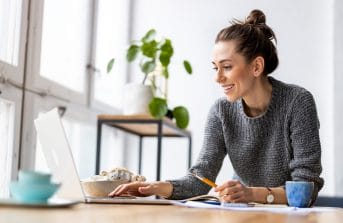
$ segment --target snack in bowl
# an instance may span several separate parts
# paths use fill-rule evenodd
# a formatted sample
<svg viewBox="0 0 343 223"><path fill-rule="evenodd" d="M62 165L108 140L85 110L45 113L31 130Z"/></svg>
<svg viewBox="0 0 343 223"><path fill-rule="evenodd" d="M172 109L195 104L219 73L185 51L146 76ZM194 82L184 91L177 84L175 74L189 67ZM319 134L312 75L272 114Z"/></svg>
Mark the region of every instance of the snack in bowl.
<svg viewBox="0 0 343 223"><path fill-rule="evenodd" d="M101 171L100 175L96 175L89 178L81 181L82 186L86 195L86 196L97 197L103 197L107 196L111 192L118 186L125 183L137 181L145 181L146 179L145 177L141 175L137 175L130 171L125 168L117 167L119 168L114 168L109 171Z"/></svg>

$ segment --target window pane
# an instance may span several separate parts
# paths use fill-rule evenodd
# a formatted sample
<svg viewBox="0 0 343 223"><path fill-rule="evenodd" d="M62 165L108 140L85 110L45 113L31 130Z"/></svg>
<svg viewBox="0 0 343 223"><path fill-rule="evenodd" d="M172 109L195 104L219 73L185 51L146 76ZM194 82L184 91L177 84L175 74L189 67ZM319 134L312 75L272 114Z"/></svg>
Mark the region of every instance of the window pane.
<svg viewBox="0 0 343 223"><path fill-rule="evenodd" d="M0 56L0 60L16 66L18 65L20 34L21 18L21 14L22 0L0 0Z"/></svg>
<svg viewBox="0 0 343 223"><path fill-rule="evenodd" d="M13 136L14 128L14 115L15 117L14 108L14 103L4 100L0 98L0 197L5 198L9 197L9 185L11 178L11 170L12 162L13 146L14 134Z"/></svg>
<svg viewBox="0 0 343 223"><path fill-rule="evenodd" d="M86 67L89 56L89 38L91 26L90 13L91 0L60 0L56 1L44 1L44 9L42 31L42 43L41 54L40 75L78 92L85 92L86 82Z"/></svg>
<svg viewBox="0 0 343 223"><path fill-rule="evenodd" d="M128 45L128 23L129 19L128 14L129 1L125 0L100 0L98 3L96 39L95 61L95 65L100 71L95 77L95 99L115 107L120 107L122 94L122 86L126 79L126 60L125 62L126 49ZM106 74L107 63L111 58L115 58L115 62L111 74Z"/></svg>

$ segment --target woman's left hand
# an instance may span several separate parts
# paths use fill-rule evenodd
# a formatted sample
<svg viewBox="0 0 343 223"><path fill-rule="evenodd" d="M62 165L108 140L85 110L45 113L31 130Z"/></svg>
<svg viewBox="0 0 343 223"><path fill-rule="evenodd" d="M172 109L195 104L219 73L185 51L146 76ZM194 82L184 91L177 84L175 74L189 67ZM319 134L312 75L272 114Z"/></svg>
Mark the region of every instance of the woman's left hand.
<svg viewBox="0 0 343 223"><path fill-rule="evenodd" d="M251 202L253 201L252 194L252 188L247 187L243 185L240 181L236 180L231 180L227 181L223 184L215 188L215 192L218 192L220 197L223 201L239 203L246 203Z"/></svg>

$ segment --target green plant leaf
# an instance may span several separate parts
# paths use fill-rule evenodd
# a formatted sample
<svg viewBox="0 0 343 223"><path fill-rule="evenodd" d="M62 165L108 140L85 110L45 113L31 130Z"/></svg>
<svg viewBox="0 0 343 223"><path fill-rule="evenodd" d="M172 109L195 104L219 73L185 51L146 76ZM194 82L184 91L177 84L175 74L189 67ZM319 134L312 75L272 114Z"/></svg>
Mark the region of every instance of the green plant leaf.
<svg viewBox="0 0 343 223"><path fill-rule="evenodd" d="M173 109L173 116L175 117L176 123L176 124L179 128L184 129L188 126L189 122L189 114L188 110L184 107L182 106L178 106Z"/></svg>
<svg viewBox="0 0 343 223"><path fill-rule="evenodd" d="M160 48L161 52L159 58L160 61L163 66L167 67L169 65L171 57L172 57L173 53L173 49L171 41L169 39L165 39L163 43Z"/></svg>
<svg viewBox="0 0 343 223"><path fill-rule="evenodd" d="M141 63L141 68L142 72L146 74L146 75L150 73L155 70L156 66L156 65L155 61L151 60L153 61L148 61L143 63L142 65Z"/></svg>
<svg viewBox="0 0 343 223"><path fill-rule="evenodd" d="M148 42L152 41L155 37L156 33L155 29L150 29L144 36L141 40L143 42Z"/></svg>
<svg viewBox="0 0 343 223"><path fill-rule="evenodd" d="M154 40L153 40L149 42L144 42L142 46L140 48L142 52L146 57L153 58L155 57L158 50L157 46L157 42Z"/></svg>
<svg viewBox="0 0 343 223"><path fill-rule="evenodd" d="M139 46L137 45L131 45L127 51L127 53L126 57L128 62L131 62L136 59L137 56L139 52Z"/></svg>
<svg viewBox="0 0 343 223"><path fill-rule="evenodd" d="M169 65L171 56L169 56L171 55L162 51L160 54L159 59L162 65L166 67Z"/></svg>
<svg viewBox="0 0 343 223"><path fill-rule="evenodd" d="M169 58L172 56L174 51L173 48L172 44L170 39L165 39L163 44L162 45L160 49L161 49L161 53L163 53L169 56Z"/></svg>
<svg viewBox="0 0 343 223"><path fill-rule="evenodd" d="M107 73L108 73L112 70L115 60L113 57L108 63L107 66Z"/></svg>
<svg viewBox="0 0 343 223"><path fill-rule="evenodd" d="M184 60L183 63L184 67L188 74L192 74L192 68L189 62L190 61Z"/></svg>
<svg viewBox="0 0 343 223"><path fill-rule="evenodd" d="M168 110L167 105L167 104L166 100L162 98L155 97L150 101L149 106L149 110L151 115L156 118L163 118L166 114Z"/></svg>

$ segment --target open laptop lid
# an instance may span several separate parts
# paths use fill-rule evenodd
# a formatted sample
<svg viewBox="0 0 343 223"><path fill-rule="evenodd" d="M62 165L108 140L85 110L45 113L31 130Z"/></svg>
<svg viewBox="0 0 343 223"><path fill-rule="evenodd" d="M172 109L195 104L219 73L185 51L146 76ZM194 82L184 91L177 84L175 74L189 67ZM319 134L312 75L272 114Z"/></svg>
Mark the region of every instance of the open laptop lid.
<svg viewBox="0 0 343 223"><path fill-rule="evenodd" d="M58 112L57 108L54 109L46 113L41 115L34 121L36 129L39 142L40 142L43 153L46 159L47 164L56 180L61 183L61 188L58 190L57 195L60 198L68 199L72 200L85 201L85 197L74 162L73 158L67 138Z"/></svg>
<svg viewBox="0 0 343 223"><path fill-rule="evenodd" d="M57 108L56 108L42 115L35 120L35 126L37 131L38 139L41 145L43 153L46 159L48 167L49 167L55 179L57 179L62 184L57 194L58 198L81 201L88 203L101 203L124 204L174 204L176 201L161 199L155 199L151 197L143 198L137 197L132 199L114 198L90 198L85 196L82 187L74 162L70 148Z"/></svg>

